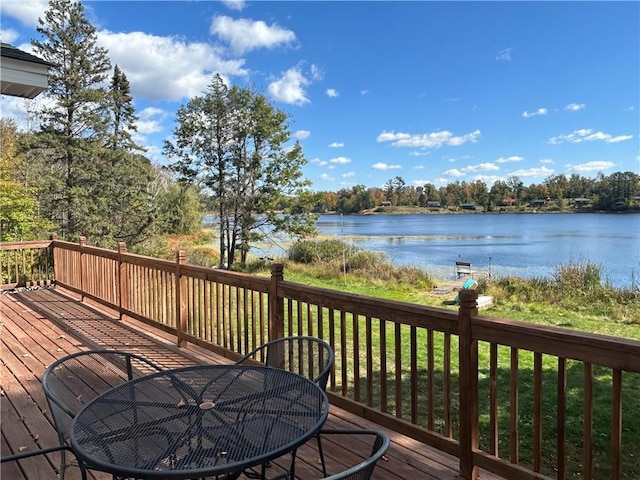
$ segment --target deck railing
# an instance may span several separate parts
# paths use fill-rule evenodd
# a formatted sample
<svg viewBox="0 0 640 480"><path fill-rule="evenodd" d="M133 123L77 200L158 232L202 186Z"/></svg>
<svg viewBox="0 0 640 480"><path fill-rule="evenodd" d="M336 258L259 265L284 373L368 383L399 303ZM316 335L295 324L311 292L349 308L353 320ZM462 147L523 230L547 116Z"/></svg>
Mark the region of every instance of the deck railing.
<svg viewBox="0 0 640 480"><path fill-rule="evenodd" d="M40 244L3 244L2 272L14 271L17 259L30 258L29 250L41 251L53 268L56 284L119 311L120 319L135 318L175 335L178 346L190 342L234 359L269 339L286 335L307 334L326 339L336 351L336 362L327 387L332 403L460 458L461 478L474 479L480 467L509 478L530 479L631 479L640 478L640 342L478 315L475 290L461 290L459 311L421 306L346 293L284 281L282 265L273 265L270 278L190 265L181 251L174 262L127 253L124 243L115 251L88 246L84 240L72 243L54 240ZM37 276L40 270L21 269Z"/></svg>

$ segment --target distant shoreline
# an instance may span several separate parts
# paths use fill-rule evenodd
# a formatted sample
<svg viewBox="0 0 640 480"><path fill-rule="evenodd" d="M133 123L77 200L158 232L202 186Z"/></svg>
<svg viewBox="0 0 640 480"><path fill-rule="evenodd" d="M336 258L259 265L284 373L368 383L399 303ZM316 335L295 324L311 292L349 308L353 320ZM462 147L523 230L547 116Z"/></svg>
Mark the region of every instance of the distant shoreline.
<svg viewBox="0 0 640 480"><path fill-rule="evenodd" d="M529 210L511 209L485 211L480 209L476 210L458 210L440 209L436 210L428 207L375 207L377 208L367 210L357 213L344 214L347 215L395 215L418 214L430 215L445 214L449 215L486 214L496 215L503 214L538 214L542 213L547 214L589 214L635 214L640 213L639 209L631 209L623 211L607 211L579 208L581 209L569 208L560 210L554 209L533 209ZM340 212L326 212L322 215L329 215L340 214Z"/></svg>

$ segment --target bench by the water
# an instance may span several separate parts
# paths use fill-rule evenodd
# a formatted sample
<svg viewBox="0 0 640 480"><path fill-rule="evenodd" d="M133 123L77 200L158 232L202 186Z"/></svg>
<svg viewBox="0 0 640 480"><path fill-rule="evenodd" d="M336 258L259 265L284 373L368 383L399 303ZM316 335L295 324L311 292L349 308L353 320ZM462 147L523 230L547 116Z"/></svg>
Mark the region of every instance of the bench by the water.
<svg viewBox="0 0 640 480"><path fill-rule="evenodd" d="M455 266L455 272L458 277L465 275L472 275L476 272L471 268L471 263L469 262L456 261Z"/></svg>

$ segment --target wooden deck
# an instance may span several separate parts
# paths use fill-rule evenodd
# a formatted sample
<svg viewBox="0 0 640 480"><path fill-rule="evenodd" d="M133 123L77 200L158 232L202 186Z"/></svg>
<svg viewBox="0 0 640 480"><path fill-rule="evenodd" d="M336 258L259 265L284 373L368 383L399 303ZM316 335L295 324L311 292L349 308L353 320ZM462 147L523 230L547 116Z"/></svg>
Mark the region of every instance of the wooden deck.
<svg viewBox="0 0 640 480"><path fill-rule="evenodd" d="M171 343L176 340L167 335L137 322L119 322L113 313L85 303L57 289L40 289L0 295L1 381L0 403L1 409L1 455L57 445L57 438L40 381L45 368L56 359L78 351L99 348L112 348L136 352L167 368L199 363L226 363L230 360L191 346L180 349ZM392 445L384 460L378 463L373 479L418 479L451 480L458 478L458 459L390 430ZM36 457L17 463L2 463L0 479L57 479L58 456L53 454L48 457ZM358 463L362 445L357 442L326 445L330 468L335 472ZM311 442L299 450L296 469L298 479L312 479L321 478L315 441ZM332 406L326 428L380 428L379 426ZM66 479L80 478L78 468L67 469ZM269 475L279 473L279 462L275 462ZM497 479L492 475L481 471L480 479ZM112 478L107 475L92 472L92 478Z"/></svg>

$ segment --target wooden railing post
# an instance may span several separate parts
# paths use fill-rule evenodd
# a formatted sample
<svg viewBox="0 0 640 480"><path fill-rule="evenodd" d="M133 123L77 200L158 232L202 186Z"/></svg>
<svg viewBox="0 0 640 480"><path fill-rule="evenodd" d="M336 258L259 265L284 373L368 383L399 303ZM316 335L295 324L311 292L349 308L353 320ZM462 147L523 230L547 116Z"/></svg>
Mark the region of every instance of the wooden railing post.
<svg viewBox="0 0 640 480"><path fill-rule="evenodd" d="M187 332L187 279L182 277L181 269L181 265L186 264L186 251L181 250L177 253L176 266L176 304L177 336L177 343L178 347L182 347L186 346L187 342L183 337L183 333Z"/></svg>
<svg viewBox="0 0 640 480"><path fill-rule="evenodd" d="M83 249L86 245L86 237L82 236L79 239L79 243L80 271L79 276L80 274L80 287L81 301L85 300L84 299L84 295L85 291L84 286L85 270L83 254Z"/></svg>
<svg viewBox="0 0 640 480"><path fill-rule="evenodd" d="M123 320L123 308L128 307L126 300L128 296L128 280L126 276L126 267L122 260L122 254L127 252L126 244L123 242L118 242L118 268L117 272L118 278L118 290L117 294L118 300L119 320Z"/></svg>
<svg viewBox="0 0 640 480"><path fill-rule="evenodd" d="M54 251L55 247L54 243L58 238L57 234L53 233L50 236L50 240L51 242L49 246L48 256L47 263L47 277L49 277L49 265L53 270L53 278L52 283L54 286L58 277L58 266L55 260L55 255Z"/></svg>
<svg viewBox="0 0 640 480"><path fill-rule="evenodd" d="M268 336L269 340L272 340L284 337L284 299L277 296L278 286L278 282L283 281L283 265L281 264L275 263L271 265L271 281L269 289L268 323Z"/></svg>
<svg viewBox="0 0 640 480"><path fill-rule="evenodd" d="M460 302L458 331L459 335L459 381L460 455L460 477L466 480L476 480L478 476L478 468L474 463L473 454L478 448L478 341L473 339L472 332L471 319L478 314L477 303L478 294L476 290L463 289L459 293Z"/></svg>

